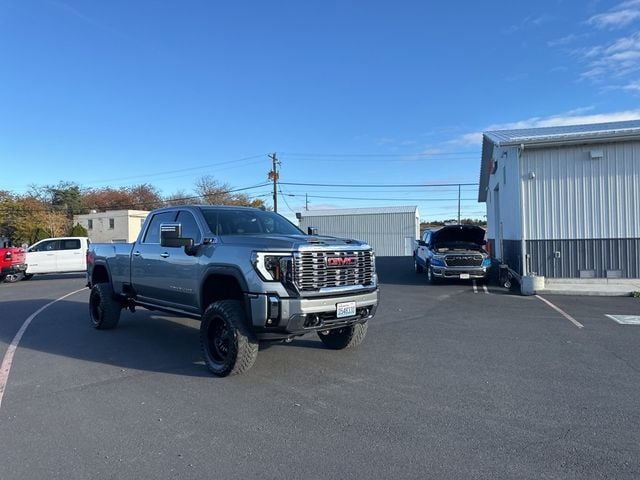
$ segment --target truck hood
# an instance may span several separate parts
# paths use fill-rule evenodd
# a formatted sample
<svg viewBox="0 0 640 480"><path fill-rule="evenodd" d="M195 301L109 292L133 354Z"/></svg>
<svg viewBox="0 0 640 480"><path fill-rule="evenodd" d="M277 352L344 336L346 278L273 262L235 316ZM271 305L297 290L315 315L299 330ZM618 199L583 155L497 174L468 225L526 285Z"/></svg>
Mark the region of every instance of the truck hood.
<svg viewBox="0 0 640 480"><path fill-rule="evenodd" d="M347 239L328 236L321 236L317 235L311 236L302 234L300 235L226 235L220 237L220 242L224 244L243 245L256 250L289 250L294 251L304 247L312 247L344 249L367 247L366 243L356 240Z"/></svg>
<svg viewBox="0 0 640 480"><path fill-rule="evenodd" d="M471 225L454 225L450 226L446 226L432 233L431 243L435 246L446 244L470 244L480 246L484 245L485 230L479 227Z"/></svg>

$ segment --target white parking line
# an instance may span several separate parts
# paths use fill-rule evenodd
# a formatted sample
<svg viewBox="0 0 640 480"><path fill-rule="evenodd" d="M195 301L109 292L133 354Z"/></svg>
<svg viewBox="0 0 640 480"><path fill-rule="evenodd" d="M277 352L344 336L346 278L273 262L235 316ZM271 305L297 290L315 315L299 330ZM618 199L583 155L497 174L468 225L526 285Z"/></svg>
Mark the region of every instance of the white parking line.
<svg viewBox="0 0 640 480"><path fill-rule="evenodd" d="M486 284L483 284L482 286L485 294L490 294L490 291L489 293L488 288Z"/></svg>
<svg viewBox="0 0 640 480"><path fill-rule="evenodd" d="M20 341L26 330L34 318L48 307L70 296L80 292L86 289L86 287L81 289L71 292L57 299L50 302L39 309L26 319L19 330L16 334L8 348L5 354L1 365L0 366L0 406L1 408L2 401L12 364L14 355Z"/></svg>
<svg viewBox="0 0 640 480"><path fill-rule="evenodd" d="M535 297L542 301L565 317L567 319L573 323L576 327L580 328L584 328L584 325L583 325L570 315L549 301L538 295L535 295Z"/></svg>
<svg viewBox="0 0 640 480"><path fill-rule="evenodd" d="M473 290L476 295L478 292L476 280L474 280L476 279L472 280Z"/></svg>

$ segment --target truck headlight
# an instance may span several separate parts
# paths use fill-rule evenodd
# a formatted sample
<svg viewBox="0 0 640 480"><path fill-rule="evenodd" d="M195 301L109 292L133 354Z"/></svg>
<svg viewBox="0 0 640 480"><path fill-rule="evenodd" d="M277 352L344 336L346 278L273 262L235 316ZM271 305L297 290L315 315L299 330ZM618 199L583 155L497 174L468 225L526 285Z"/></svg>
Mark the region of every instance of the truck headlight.
<svg viewBox="0 0 640 480"><path fill-rule="evenodd" d="M440 255L434 255L431 259L431 265L436 266L445 266L445 262L444 264L445 257Z"/></svg>
<svg viewBox="0 0 640 480"><path fill-rule="evenodd" d="M482 266L485 267L490 267L492 264L491 258L485 258L482 263Z"/></svg>
<svg viewBox="0 0 640 480"><path fill-rule="evenodd" d="M252 264L261 277L266 281L272 281L284 283L289 283L292 281L293 265L293 257L288 253L253 252L252 257Z"/></svg>

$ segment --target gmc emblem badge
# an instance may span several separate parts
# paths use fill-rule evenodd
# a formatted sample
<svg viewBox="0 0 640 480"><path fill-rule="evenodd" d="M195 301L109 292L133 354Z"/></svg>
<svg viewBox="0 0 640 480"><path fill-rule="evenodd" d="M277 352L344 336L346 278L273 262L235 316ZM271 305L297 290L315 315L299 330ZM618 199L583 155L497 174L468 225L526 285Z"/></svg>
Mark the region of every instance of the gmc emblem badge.
<svg viewBox="0 0 640 480"><path fill-rule="evenodd" d="M335 267L344 266L350 266L356 264L356 257L327 257L326 260L326 265Z"/></svg>

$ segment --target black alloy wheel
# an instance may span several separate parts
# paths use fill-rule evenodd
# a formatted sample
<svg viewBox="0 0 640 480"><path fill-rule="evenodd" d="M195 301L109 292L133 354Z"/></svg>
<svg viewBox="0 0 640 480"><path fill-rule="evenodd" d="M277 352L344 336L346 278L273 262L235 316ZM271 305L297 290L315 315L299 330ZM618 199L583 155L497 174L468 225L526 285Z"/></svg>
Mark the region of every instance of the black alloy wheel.
<svg viewBox="0 0 640 480"><path fill-rule="evenodd" d="M112 329L116 327L119 321L122 305L115 297L111 285L107 283L100 283L93 286L90 293L89 304L89 309L90 319L93 327L101 330Z"/></svg>
<svg viewBox="0 0 640 480"><path fill-rule="evenodd" d="M214 374L221 377L239 374L249 369L255 362L258 351L258 343L246 325L246 315L241 302L234 300L223 300L212 303L203 314L200 330L200 339L202 352L206 366Z"/></svg>

